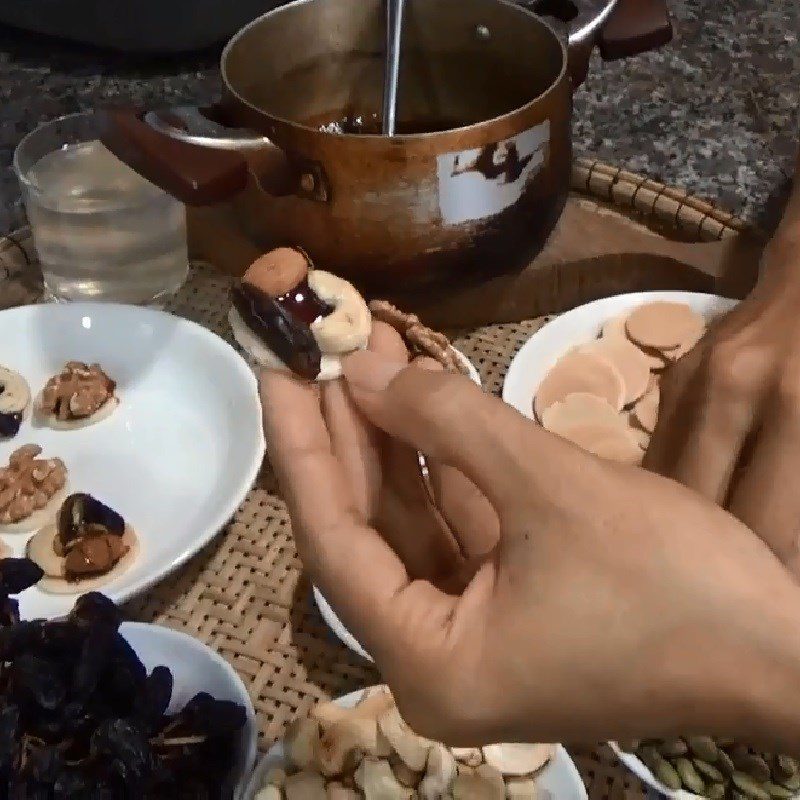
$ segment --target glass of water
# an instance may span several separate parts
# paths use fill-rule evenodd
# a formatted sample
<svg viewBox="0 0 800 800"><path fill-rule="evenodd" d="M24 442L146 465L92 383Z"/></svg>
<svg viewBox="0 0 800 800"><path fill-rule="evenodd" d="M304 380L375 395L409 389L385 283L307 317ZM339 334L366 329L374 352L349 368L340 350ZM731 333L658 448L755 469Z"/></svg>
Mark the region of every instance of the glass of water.
<svg viewBox="0 0 800 800"><path fill-rule="evenodd" d="M66 116L41 125L22 140L15 151L14 161L43 274L46 294L53 300L88 300L160 305L184 283L188 270L185 206L120 162L100 141L107 123L103 112L91 112Z"/></svg>

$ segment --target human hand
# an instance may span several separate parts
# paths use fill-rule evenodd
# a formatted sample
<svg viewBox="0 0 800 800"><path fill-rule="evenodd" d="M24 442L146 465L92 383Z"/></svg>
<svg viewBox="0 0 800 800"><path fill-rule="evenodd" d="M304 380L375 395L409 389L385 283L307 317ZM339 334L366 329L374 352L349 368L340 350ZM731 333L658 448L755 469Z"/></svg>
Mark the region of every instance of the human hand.
<svg viewBox="0 0 800 800"><path fill-rule="evenodd" d="M706 336L690 353L666 371L661 383L659 419L643 463L647 468L679 481L725 507L755 531L798 578L800 574L800 495L795 485L800 466L800 263L800 164L799 160L795 190L778 231L764 253L760 281L748 298L710 328Z"/></svg>
<svg viewBox="0 0 800 800"><path fill-rule="evenodd" d="M603 462L538 427L461 377L432 372L370 352L351 356L345 364L347 390L357 412L379 431L455 470L488 498L499 519L499 539L462 590L443 591L433 581L413 577L399 547L352 497L352 469L345 469L313 388L285 374L267 373L262 384L270 455L287 500L299 553L312 577L348 626L373 656L408 722L421 734L456 745L496 741L547 741L669 735L695 730L780 744L782 751L800 748L793 686L800 672L797 613L799 589L773 556L748 529L723 510L680 485L639 469Z"/></svg>

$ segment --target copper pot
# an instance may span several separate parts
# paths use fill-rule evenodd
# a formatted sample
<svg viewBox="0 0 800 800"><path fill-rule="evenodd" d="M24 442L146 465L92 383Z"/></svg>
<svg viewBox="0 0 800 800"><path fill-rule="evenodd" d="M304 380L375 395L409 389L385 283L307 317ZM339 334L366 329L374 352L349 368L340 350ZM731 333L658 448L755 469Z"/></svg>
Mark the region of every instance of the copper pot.
<svg viewBox="0 0 800 800"><path fill-rule="evenodd" d="M397 116L399 136L337 134L319 126L349 115L377 119L382 97L384 20L381 0L299 0L263 15L234 35L220 60L225 93L217 108L203 112L114 113L114 127L106 143L129 164L191 206L231 202L234 221L260 249L288 243L301 246L318 262L354 280L364 291L400 296L455 281L472 281L526 266L542 247L563 209L570 179L572 90L584 75L592 48L610 19L624 33L615 37L619 49L637 51L669 39L669 25L659 0L611 0L580 17L566 47L545 20L506 0L407 0Z"/></svg>

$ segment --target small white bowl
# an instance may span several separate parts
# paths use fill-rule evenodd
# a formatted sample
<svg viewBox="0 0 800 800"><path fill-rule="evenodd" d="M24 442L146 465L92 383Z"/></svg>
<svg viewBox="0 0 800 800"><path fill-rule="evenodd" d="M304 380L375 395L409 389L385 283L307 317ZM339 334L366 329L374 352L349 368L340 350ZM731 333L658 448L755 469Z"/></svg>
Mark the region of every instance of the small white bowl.
<svg viewBox="0 0 800 800"><path fill-rule="evenodd" d="M374 661L371 657L343 625L334 611L317 587L313 585L312 589L315 602L324 620L340 640L351 650L363 658L371 662ZM469 376L476 385L482 386L481 377L473 363L458 349L452 348L468 370ZM420 466L424 473L428 472L424 456L420 453Z"/></svg>
<svg viewBox="0 0 800 800"><path fill-rule="evenodd" d="M587 793L580 775L572 760L564 747L559 744L554 757L538 776L538 784L555 800L587 800ZM274 768L285 768L286 761L282 742L277 742L260 760L241 800L253 800L258 792L267 773ZM352 708L359 702L365 690L359 690L334 700L339 705L346 708Z"/></svg>
<svg viewBox="0 0 800 800"><path fill-rule="evenodd" d="M502 394L503 400L530 419L534 419L533 400L540 383L551 368L570 348L590 342L598 336L604 323L612 318L633 310L643 304L655 301L668 301L685 303L697 312L708 318L729 310L736 305L736 301L715 295L680 291L656 291L624 294L602 299L583 305L564 313L545 325L529 338L514 357L505 379Z"/></svg>
<svg viewBox="0 0 800 800"><path fill-rule="evenodd" d="M237 781L235 800L240 800L250 777L257 751L258 732L253 704L243 682L224 658L201 642L186 634L159 625L131 622L124 622L119 630L139 657L149 672L158 665L167 666L172 671L174 683L170 712L181 708L198 692L206 692L217 699L236 702L246 709L247 721L241 733L236 769Z"/></svg>

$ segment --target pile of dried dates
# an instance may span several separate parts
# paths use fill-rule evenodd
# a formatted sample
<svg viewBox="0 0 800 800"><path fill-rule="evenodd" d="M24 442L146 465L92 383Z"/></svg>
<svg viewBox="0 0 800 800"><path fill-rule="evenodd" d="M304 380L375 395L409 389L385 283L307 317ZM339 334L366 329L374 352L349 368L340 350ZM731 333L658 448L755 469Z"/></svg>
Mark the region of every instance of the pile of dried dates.
<svg viewBox="0 0 800 800"><path fill-rule="evenodd" d="M116 606L101 593L81 595L67 619L52 621L20 621L15 595L36 583L43 576L40 567L26 559L0 559L0 800L134 800L221 800L233 797L238 736L246 720L246 709L232 702L218 701L205 693L196 694L178 713L167 713L173 690L173 677L168 667L156 667L150 674L118 630L122 617Z"/></svg>
<svg viewBox="0 0 800 800"><path fill-rule="evenodd" d="M800 792L800 763L789 756L764 754L728 739L716 739L706 736L688 736L670 740L648 740L620 743L621 750L636 754L663 785L674 790L684 790L715 800L787 800Z"/></svg>

